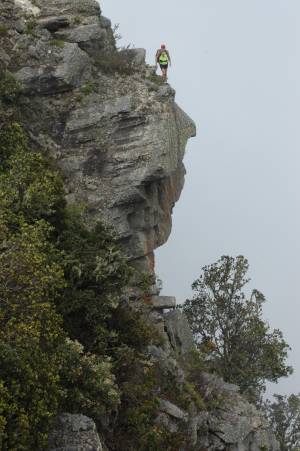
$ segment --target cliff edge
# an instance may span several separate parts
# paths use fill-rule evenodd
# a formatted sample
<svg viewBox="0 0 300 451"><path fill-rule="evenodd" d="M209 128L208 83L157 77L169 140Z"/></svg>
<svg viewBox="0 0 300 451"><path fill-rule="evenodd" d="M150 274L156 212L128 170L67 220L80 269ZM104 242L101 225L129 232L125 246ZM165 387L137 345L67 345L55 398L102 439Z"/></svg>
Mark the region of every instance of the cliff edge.
<svg viewBox="0 0 300 451"><path fill-rule="evenodd" d="M3 0L1 6L1 18L8 30L0 50L1 67L9 70L22 85L22 95L20 99L20 121L26 130L33 145L49 155L63 173L68 202L84 206L86 223L93 224L100 220L114 227L130 263L139 270L154 272L154 250L168 239L171 229L172 210L183 188L185 172L183 161L187 140L195 134L195 124L176 103L174 90L162 81L145 62L145 52L141 49L126 49L117 52L110 21L102 15L98 3L93 0ZM194 402L180 406L175 399L161 398L157 420L171 433L185 434L187 445L180 450L217 451L278 451L278 445L266 421L259 412L239 395L237 387L230 385L211 375L199 373L199 384L202 398L212 405L208 412ZM148 320L163 338L161 346L152 346L148 352L159 364L163 378L172 378L177 387L186 384L185 363L194 344L186 319L179 311L163 311L168 306L167 302L148 312ZM59 418L50 438L50 450L104 450L93 421L83 415L64 414Z"/></svg>

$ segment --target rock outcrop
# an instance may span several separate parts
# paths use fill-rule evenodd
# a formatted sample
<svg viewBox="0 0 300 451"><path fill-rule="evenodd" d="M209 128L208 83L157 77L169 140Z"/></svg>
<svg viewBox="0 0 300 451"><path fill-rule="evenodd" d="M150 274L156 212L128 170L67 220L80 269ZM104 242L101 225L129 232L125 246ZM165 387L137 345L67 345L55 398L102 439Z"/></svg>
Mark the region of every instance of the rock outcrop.
<svg viewBox="0 0 300 451"><path fill-rule="evenodd" d="M2 0L0 24L3 19L8 24L6 44L0 50L1 68L7 67L23 85L23 94L20 100L20 118L34 145L48 154L61 169L64 176L68 202L82 205L85 209L86 221L91 224L100 219L115 228L129 260L140 270L154 271L154 250L165 242L170 234L172 209L182 190L185 172L183 161L187 140L195 134L195 124L174 101L175 92L168 84L164 84L145 63L145 52L141 49L132 49L117 53L110 21L102 16L97 2L93 0ZM190 445L184 450L213 451L278 451L278 446L263 416L239 395L237 388L213 376L201 374L201 388L204 400L220 400L215 406L206 411L192 404L186 409L167 399L161 399L158 420L172 432L184 429ZM162 347L152 346L149 352L159 362L162 372L175 376L179 384L184 383L185 373L182 363L193 347L193 340L186 318L177 310L163 312L176 306L173 297L155 297L149 319L165 339ZM60 417L50 437L50 450L55 451L88 450L100 451L102 446L93 422L84 416L64 414Z"/></svg>
<svg viewBox="0 0 300 451"><path fill-rule="evenodd" d="M19 22L24 20L24 32L15 31L10 56L16 78L22 83L25 94L22 107L23 123L36 144L50 153L64 173L69 202L75 202L85 207L88 222L103 220L114 227L131 261L144 270L153 268L153 250L167 240L171 230L171 213L183 187L185 171L182 162L188 138L195 135L195 126L192 120L178 107L174 100L175 92L170 86L161 82L144 63L145 53L142 49L134 49L116 53L109 20L101 16L98 4L92 0L82 2L71 0L62 3L57 1L35 1L34 5L38 10L32 23L22 17L32 12L32 3L16 1L15 5L19 8ZM117 58L117 73L110 73L110 58ZM30 32L25 32L30 22Z"/></svg>
<svg viewBox="0 0 300 451"><path fill-rule="evenodd" d="M240 395L238 387L227 383L215 375L204 373L199 374L199 381L201 394L206 406L210 406L208 410L201 409L192 403L186 411L166 400L162 400L158 421L172 431L184 430L189 439L189 447L185 450L212 451L279 451L279 446L266 420L260 412ZM151 349L151 353L160 363L162 370L173 374L177 379L178 383L184 383L185 373L182 363L193 347L193 338L185 317L180 311L176 311L161 314L160 318L155 317L156 325L160 324L160 331L164 334L165 342L163 349L154 347Z"/></svg>
<svg viewBox="0 0 300 451"><path fill-rule="evenodd" d="M97 432L95 423L89 418L83 415L62 414L58 419L49 437L49 451L103 451L99 436Z"/></svg>

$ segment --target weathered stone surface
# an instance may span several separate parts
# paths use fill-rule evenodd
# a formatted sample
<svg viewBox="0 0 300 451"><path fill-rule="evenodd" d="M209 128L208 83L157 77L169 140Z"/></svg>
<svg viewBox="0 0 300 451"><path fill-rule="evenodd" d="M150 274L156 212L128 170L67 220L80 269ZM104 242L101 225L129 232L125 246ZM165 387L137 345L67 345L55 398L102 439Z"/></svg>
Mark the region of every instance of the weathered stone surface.
<svg viewBox="0 0 300 451"><path fill-rule="evenodd" d="M97 432L95 423L89 418L83 415L72 415L67 413L60 416L57 420L56 424L49 437L49 451L103 451L103 449Z"/></svg>
<svg viewBox="0 0 300 451"><path fill-rule="evenodd" d="M167 428L170 432L185 431L189 439L189 445L183 451L193 450L198 451L260 451L265 448L271 451L279 451L279 446L265 418L254 406L245 401L239 393L238 387L232 384L225 383L222 379L212 374L204 373L198 375L201 389L201 396L207 406L214 404L214 408L207 411L199 410L193 402L186 413L182 408L167 400L161 400L160 413L157 419L157 423ZM164 345L164 349L152 346L149 350L151 355L159 362L163 374L171 374L177 379L178 383L185 383L185 372L180 367L178 356L182 356L189 352L193 346L193 340L185 318L181 311L176 310L162 315L167 338L170 342Z"/></svg>
<svg viewBox="0 0 300 451"><path fill-rule="evenodd" d="M179 310L175 310L164 314L165 324L165 329L168 336L173 350L178 354L183 355L187 354L193 350L195 346L192 334L188 323L186 318L183 313Z"/></svg>
<svg viewBox="0 0 300 451"><path fill-rule="evenodd" d="M111 23L110 19L107 18L103 16L100 16L100 23L102 28L109 29L111 27Z"/></svg>
<svg viewBox="0 0 300 451"><path fill-rule="evenodd" d="M60 63L56 65L39 65L27 67L22 67L19 71L15 73L15 76L23 85L25 92L36 94L51 94L64 92L70 90L79 85L84 81L89 74L89 69L90 65L88 56L75 44L65 43L63 49L60 49Z"/></svg>
<svg viewBox="0 0 300 451"><path fill-rule="evenodd" d="M91 16L100 14L100 8L98 2L94 0L64 0L63 2L60 0L35 0L34 3L39 7L41 11L41 15L46 16L65 15L70 14L82 16ZM26 0L19 0L24 1Z"/></svg>
<svg viewBox="0 0 300 451"><path fill-rule="evenodd" d="M75 28L69 30L57 32L56 35L57 38L62 39L69 42L78 43L79 47L90 55L96 57L100 50L104 47L106 40L107 35L106 30L102 28L97 24L91 24L79 26Z"/></svg>
<svg viewBox="0 0 300 451"><path fill-rule="evenodd" d="M151 300L151 304L155 309L160 310L168 309L177 307L176 306L176 298L171 296L153 296Z"/></svg>
<svg viewBox="0 0 300 451"><path fill-rule="evenodd" d="M196 445L200 450L205 442L208 449L213 451L217 449L233 451L257 451L265 448L271 451L278 451L279 447L267 421L259 411L252 405L245 401L238 391L238 387L226 383L221 379L216 376L205 373L201 375L201 385L204 399L208 404L215 399L219 399L219 405L207 415L205 427L203 421L195 422L193 427L202 432L197 437ZM215 438L219 443L224 445L220 448L216 448Z"/></svg>
<svg viewBox="0 0 300 451"><path fill-rule="evenodd" d="M52 153L64 173L68 192L67 201L85 205L87 218L90 223L103 219L115 229L130 261L141 270L154 270L153 250L165 242L170 234L172 209L182 190L185 172L183 161L187 139L195 135L195 124L174 102L174 91L167 87L163 94L150 89L145 82L146 73L140 70L145 54L143 49L129 49L140 69L132 76L106 75L89 57L86 52L93 56L102 45L113 46L109 22L100 16L98 4L91 0L68 0L62 3L58 0L38 1L34 3L41 9L39 19L51 23L52 18L64 17L70 20L70 27L52 34L45 30L34 40L24 35L18 41L16 47L19 52L19 69L14 71L18 79L24 84L25 92L32 96L30 103L24 102L24 124L39 145L49 149L49 142L56 143ZM42 95L51 95L51 103L45 101ZM65 43L62 48L56 45L57 38ZM75 22L76 14L80 19Z"/></svg>
<svg viewBox="0 0 300 451"><path fill-rule="evenodd" d="M33 4L30 0L14 0L16 6L20 8L27 13L32 15L37 16L40 14L40 8L39 8Z"/></svg>
<svg viewBox="0 0 300 451"><path fill-rule="evenodd" d="M126 54L128 59L132 62L133 66L134 65L140 66L145 64L146 52L146 50L142 48L138 48L134 49L125 49L121 51L121 53Z"/></svg>
<svg viewBox="0 0 300 451"><path fill-rule="evenodd" d="M62 28L64 28L70 26L70 19L67 17L62 16L54 17L56 16L52 17L48 17L39 19L37 23L42 27L47 29L52 32L54 32Z"/></svg>
<svg viewBox="0 0 300 451"><path fill-rule="evenodd" d="M188 417L188 414L174 404L164 399L160 399L160 411L165 413L172 417L180 420L187 421Z"/></svg>

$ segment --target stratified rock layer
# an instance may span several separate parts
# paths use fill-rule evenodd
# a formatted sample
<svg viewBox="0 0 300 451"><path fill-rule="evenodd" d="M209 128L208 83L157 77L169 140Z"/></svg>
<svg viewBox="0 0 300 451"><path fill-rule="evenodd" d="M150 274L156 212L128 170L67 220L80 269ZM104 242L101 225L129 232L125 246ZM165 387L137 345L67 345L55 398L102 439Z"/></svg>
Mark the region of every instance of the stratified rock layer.
<svg viewBox="0 0 300 451"><path fill-rule="evenodd" d="M116 54L110 22L101 16L98 4L92 0L81 2L74 0L63 1L34 1L40 12L35 16L35 25L31 33L15 33L14 44L10 54L14 62L12 69L16 77L23 85L25 95L22 106L24 124L36 145L52 155L64 173L68 195L68 202L85 206L87 221L92 222L103 220L114 227L130 260L143 269L153 269L153 250L164 243L170 234L172 209L182 190L185 172L183 162L187 139L195 135L195 126L192 120L178 107L174 100L175 91L161 82L144 63L145 53L142 49L130 50ZM109 58L120 60L116 73L104 73L103 64L109 72ZM32 6L17 2L23 12L31 12ZM135 68L130 76L127 72L126 57Z"/></svg>

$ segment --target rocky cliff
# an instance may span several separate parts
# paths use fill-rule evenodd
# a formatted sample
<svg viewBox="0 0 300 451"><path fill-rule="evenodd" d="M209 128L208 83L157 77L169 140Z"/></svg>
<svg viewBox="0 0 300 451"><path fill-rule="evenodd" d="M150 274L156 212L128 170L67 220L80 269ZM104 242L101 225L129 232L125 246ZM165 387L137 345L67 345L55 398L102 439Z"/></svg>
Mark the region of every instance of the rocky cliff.
<svg viewBox="0 0 300 451"><path fill-rule="evenodd" d="M68 202L79 204L85 208L86 221L91 224L100 219L115 229L129 261L141 271L154 271L154 250L165 242L170 234L172 209L182 190L185 172L183 161L187 139L195 135L195 125L174 101L175 92L168 84L164 84L145 63L143 49L117 51L110 21L102 15L98 4L93 0L31 0L3 0L1 6L1 20L7 29L6 37L0 50L1 65L9 69L23 86L20 102L20 120L30 137L32 144L49 154L64 176ZM173 432L183 431L190 443L183 449L242 451L277 450L278 446L265 421L257 410L241 398L237 388L207 374L201 374L201 393L204 400L219 400L208 412L193 403L185 409L166 399L161 399L160 412L157 421ZM179 385L185 382L184 361L193 346L193 340L185 318L177 311L164 312L163 307L173 306L172 300L155 298L148 319L164 338L162 346L151 346L150 353L158 362L165 377L171 374ZM86 417L66 414L58 419L57 426L50 437L50 449L55 450L101 450L102 446L93 422Z"/></svg>

